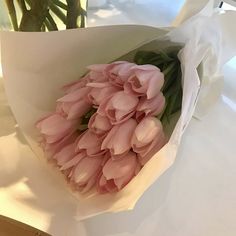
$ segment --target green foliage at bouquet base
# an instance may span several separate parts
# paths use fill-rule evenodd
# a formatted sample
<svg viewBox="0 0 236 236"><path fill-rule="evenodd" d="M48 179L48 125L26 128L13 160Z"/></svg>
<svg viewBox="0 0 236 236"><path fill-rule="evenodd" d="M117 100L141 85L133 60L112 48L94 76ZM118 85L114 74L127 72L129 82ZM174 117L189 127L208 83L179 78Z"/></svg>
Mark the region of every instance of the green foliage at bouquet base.
<svg viewBox="0 0 236 236"><path fill-rule="evenodd" d="M134 62L140 65L149 64L156 66L163 72L164 76L164 84L162 90L164 96L166 100L166 105L164 110L159 119L164 123L169 123L170 119L170 116L177 112L181 109L182 101L182 85L181 81L182 77L181 66L180 62L178 58L178 53L181 48L169 48L164 51L155 52L149 51L139 51L135 54Z"/></svg>

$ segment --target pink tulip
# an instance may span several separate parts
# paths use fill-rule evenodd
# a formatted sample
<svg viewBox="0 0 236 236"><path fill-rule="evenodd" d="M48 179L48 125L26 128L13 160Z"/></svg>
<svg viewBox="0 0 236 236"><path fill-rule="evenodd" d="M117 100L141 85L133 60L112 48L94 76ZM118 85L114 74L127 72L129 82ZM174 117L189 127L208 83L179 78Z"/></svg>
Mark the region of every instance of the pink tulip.
<svg viewBox="0 0 236 236"><path fill-rule="evenodd" d="M154 155L160 151L163 146L167 143L167 140L163 133L159 138L156 138L153 142L152 148L150 148L149 152L148 152L145 154L141 153L137 154L137 156L141 165L144 166Z"/></svg>
<svg viewBox="0 0 236 236"><path fill-rule="evenodd" d="M40 144L45 153L48 158L50 158L62 149L63 147L68 145L74 142L78 136L75 132L74 132L67 135L58 141L54 143L47 143L44 137Z"/></svg>
<svg viewBox="0 0 236 236"><path fill-rule="evenodd" d="M76 155L75 150L75 143L76 142L72 143L63 147L62 149L55 154L54 154L52 158L55 160L56 160L58 166L62 166L69 161Z"/></svg>
<svg viewBox="0 0 236 236"><path fill-rule="evenodd" d="M103 138L94 133L88 129L83 133L80 136L77 141L77 144L76 151L81 150L86 152L87 156L94 157L100 156L106 152L105 150L101 150L101 145L103 141Z"/></svg>
<svg viewBox="0 0 236 236"><path fill-rule="evenodd" d="M162 93L161 91L160 93L153 98L151 99L147 99L146 97L142 97L137 107L136 118L139 123L144 117L149 116L156 116L160 114L163 110L165 106L165 98Z"/></svg>
<svg viewBox="0 0 236 236"><path fill-rule="evenodd" d="M60 114L64 116L69 120L77 119L81 117L87 112L91 109L92 104L89 103L88 100L85 99L87 95L90 91L91 89L88 87L83 87L85 88L78 89L71 92L62 97L63 98L58 99L58 104L56 109Z"/></svg>
<svg viewBox="0 0 236 236"><path fill-rule="evenodd" d="M134 119L130 119L122 123L114 126L107 135L102 143L101 148L102 149L109 149L109 150L111 154L114 159L118 158L128 153L131 147L131 139L134 131L137 125L137 123Z"/></svg>
<svg viewBox="0 0 236 236"><path fill-rule="evenodd" d="M135 172L138 165L136 154L132 152L128 152L124 158L117 160L112 160L111 158L107 161L102 170L102 173L97 183L97 189L99 193L114 192L116 192L120 190L129 183L131 179L135 176Z"/></svg>
<svg viewBox="0 0 236 236"><path fill-rule="evenodd" d="M155 150L155 152L159 151L166 141L161 122L156 118L154 117L146 117L138 124L135 130L132 138L131 143L133 150L133 151L137 153L141 164L144 165L151 157L150 153L154 150Z"/></svg>
<svg viewBox="0 0 236 236"><path fill-rule="evenodd" d="M91 65L87 67L90 70L85 76L74 82L72 82L66 85L62 88L65 93L67 94L80 89L86 87L87 83L90 82L106 82L108 79L104 72L105 68L109 65L107 64L94 64L96 65Z"/></svg>
<svg viewBox="0 0 236 236"><path fill-rule="evenodd" d="M81 78L78 80L65 85L62 87L63 91L67 94L79 89L86 87L87 82L88 83L86 75L85 77Z"/></svg>
<svg viewBox="0 0 236 236"><path fill-rule="evenodd" d="M119 88L118 88L107 82L105 83L97 83L93 82L95 83L88 83L87 86L91 88L91 90L88 95L88 98L89 102L96 106L100 105L102 102L106 100L114 94L119 91Z"/></svg>
<svg viewBox="0 0 236 236"><path fill-rule="evenodd" d="M90 71L89 72L86 76L87 80L90 82L106 82L108 79L107 75L105 74L105 70L108 65L109 64L93 64L95 65L91 65L87 67Z"/></svg>
<svg viewBox="0 0 236 236"><path fill-rule="evenodd" d="M86 152L82 151L77 153L75 154L77 155L72 156L74 157L67 160L67 161L62 164L60 170L65 171L63 170L67 170L77 165L82 159L86 157Z"/></svg>
<svg viewBox="0 0 236 236"><path fill-rule="evenodd" d="M66 119L60 115L56 113L53 114L48 116L47 117L40 120L36 123L36 127L40 130L40 132L43 136L45 142L48 143L53 143L57 142L62 139L66 136L69 135L75 131L76 127L75 128L76 122L72 121L70 121Z"/></svg>
<svg viewBox="0 0 236 236"><path fill-rule="evenodd" d="M70 177L71 182L75 184L77 190L83 193L84 193L90 190L95 184L100 173L101 173L102 167L101 162L102 164L103 158L98 158L86 157L79 161L79 163L72 169L69 179Z"/></svg>
<svg viewBox="0 0 236 236"><path fill-rule="evenodd" d="M132 71L131 68L136 64L125 61L117 61L110 64L106 67L105 72L109 79L110 83L111 83L116 86L123 88L124 82L132 75Z"/></svg>
<svg viewBox="0 0 236 236"><path fill-rule="evenodd" d="M94 113L91 117L88 124L88 128L94 133L98 135L103 135L107 132L112 128L112 126L108 118L104 116L99 115L98 113Z"/></svg>
<svg viewBox="0 0 236 236"><path fill-rule="evenodd" d="M156 66L150 65L137 65L132 68L133 74L128 80L125 84L124 87L125 92L130 93L132 93L137 96L146 96L148 100L156 96L160 91L164 83L164 75Z"/></svg>
<svg viewBox="0 0 236 236"><path fill-rule="evenodd" d="M119 124L131 118L134 114L139 101L139 99L131 94L124 93L123 91L118 91L120 92L115 93L110 99L106 100L99 106L98 111L99 114L108 117L112 124Z"/></svg>

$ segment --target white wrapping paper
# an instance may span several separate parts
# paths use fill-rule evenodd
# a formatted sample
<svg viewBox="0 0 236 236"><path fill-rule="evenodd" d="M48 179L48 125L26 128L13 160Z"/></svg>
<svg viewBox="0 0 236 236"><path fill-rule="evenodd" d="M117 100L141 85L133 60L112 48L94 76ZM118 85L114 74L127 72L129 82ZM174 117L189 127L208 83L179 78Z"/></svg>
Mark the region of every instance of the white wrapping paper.
<svg viewBox="0 0 236 236"><path fill-rule="evenodd" d="M223 60L222 43L222 30L219 23L221 16L216 15L212 17L199 15L190 19L176 29L169 31L143 26L125 26L101 27L50 33L23 33L1 32L1 50L4 81L9 103L16 119L29 144L38 157L43 157L43 153L39 148L37 142L37 131L34 126L35 121L54 108L55 102L60 95L60 86L77 79L86 71L86 65L110 62L132 50L155 39L162 40L170 39L175 42L184 43L184 47L180 55L183 73L183 101L181 115L167 145L151 159L138 175L119 193L112 195L101 195L85 199L77 194L72 200L66 192L70 191L63 178L54 170L49 169L58 183L60 190L55 189L55 198L57 193L64 194L68 201L75 201L77 206L76 213L77 219L83 219L104 212L114 212L132 209L139 198L152 183L174 162L179 143L184 130L193 115L201 85L197 70L198 65L202 62L203 68L201 78L203 85L212 74L215 78L220 75L219 70Z"/></svg>

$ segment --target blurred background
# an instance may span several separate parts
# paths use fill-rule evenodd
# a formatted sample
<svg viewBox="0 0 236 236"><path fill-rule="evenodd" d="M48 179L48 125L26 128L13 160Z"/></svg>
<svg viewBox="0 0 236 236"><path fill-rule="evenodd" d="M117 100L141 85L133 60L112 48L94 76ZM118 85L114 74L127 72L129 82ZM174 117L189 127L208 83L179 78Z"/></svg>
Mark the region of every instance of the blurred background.
<svg viewBox="0 0 236 236"><path fill-rule="evenodd" d="M176 16L184 4L186 0L88 0L87 5L87 22L86 26L88 27L105 25L126 24L137 24L155 26L159 27L162 26L169 26ZM7 30L12 29L5 0L0 0L0 29ZM221 5L222 9L227 10L236 10L236 0L227 0L223 2L215 0L215 5ZM55 16L55 21L57 25L59 30L65 29L65 25ZM17 15L19 20L21 13L18 4L15 4ZM61 2L66 4L66 0L61 0ZM66 13L65 12L62 8L62 12ZM82 0L85 2L87 0Z"/></svg>

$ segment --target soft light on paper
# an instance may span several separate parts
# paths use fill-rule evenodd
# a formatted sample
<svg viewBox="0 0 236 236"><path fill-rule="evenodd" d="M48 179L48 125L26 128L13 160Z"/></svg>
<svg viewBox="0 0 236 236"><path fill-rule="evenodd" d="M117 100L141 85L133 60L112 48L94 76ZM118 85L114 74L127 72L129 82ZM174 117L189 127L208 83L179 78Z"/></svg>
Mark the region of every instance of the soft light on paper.
<svg viewBox="0 0 236 236"><path fill-rule="evenodd" d="M206 16L197 16L187 21L181 26L167 34L167 31L150 27L140 26L124 26L102 27L47 33L17 33L1 32L3 73L5 80L5 87L9 102L15 117L29 144L38 157L43 158L43 154L37 143L38 135L34 125L38 119L53 109L57 98L61 95L60 90L61 86L82 76L86 70L86 65L110 62L143 45L148 45L150 49L155 49L155 42L159 43L165 40L170 40L184 45L183 49L180 54L180 59L182 63L183 81L183 101L181 115L167 145L149 161L136 178L119 193L112 195L105 195L93 196L87 199L75 193L73 199L77 206L77 218L82 219L105 212L114 212L132 209L139 198L145 191L174 161L181 137L194 112L201 85L212 75L219 74L220 56L221 41L220 27L213 18ZM62 194L65 193L65 201L72 201L67 193L69 189L62 177L58 175L57 179ZM197 69L201 62L203 68L200 78ZM210 37L209 32L213 32L214 38ZM52 170L55 176L59 174Z"/></svg>

